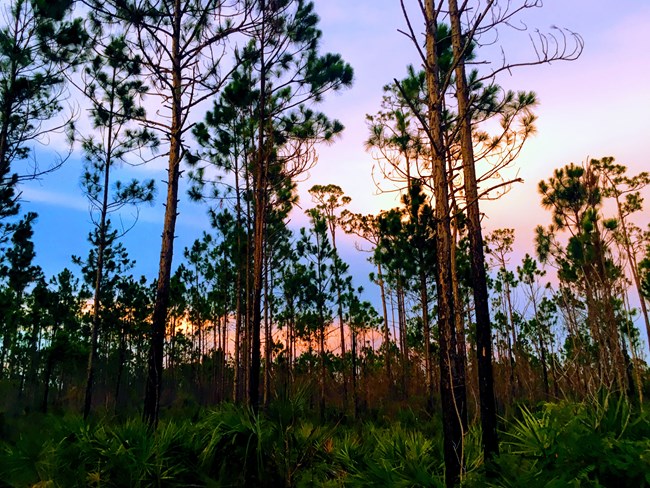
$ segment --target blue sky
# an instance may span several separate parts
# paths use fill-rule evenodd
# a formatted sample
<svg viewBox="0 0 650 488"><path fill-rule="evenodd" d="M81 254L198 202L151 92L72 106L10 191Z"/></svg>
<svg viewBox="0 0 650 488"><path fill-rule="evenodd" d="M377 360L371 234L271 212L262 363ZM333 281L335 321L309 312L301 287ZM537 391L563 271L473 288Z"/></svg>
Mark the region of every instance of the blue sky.
<svg viewBox="0 0 650 488"><path fill-rule="evenodd" d="M499 201L484 205L486 230L513 226L517 236L513 267L523 254L532 250L532 231L537 224L550 222L549 214L540 208L536 187L539 180L549 177L554 169L570 162L580 163L590 157L615 156L618 162L628 166L632 174L649 169L650 139L650 100L646 84L650 74L650 52L647 48L647 31L650 26L650 4L645 0L548 0L541 9L528 10L523 20L529 27L546 32L553 26L566 27L579 33L585 40L584 54L577 61L520 69L500 77L499 82L506 88L536 91L539 99L537 134L527 145L510 172L525 180ZM319 109L345 123L346 131L337 143L320 149L318 163L307 180L300 184L301 206L307 208L311 205L307 191L313 184L337 183L352 199L351 210L370 214L395 205L395 194L378 195L371 177L372 156L363 149L367 131L364 115L378 112L383 85L404 75L406 65L419 63L414 48L398 30L405 26L398 0L316 0L316 9L321 17L324 50L339 52L355 69L355 84L352 89L330 96ZM32 210L40 214L36 229L37 260L49 276L70 265L70 254L85 256L88 250L86 236L91 227L87 204L80 190L81 160L78 152L62 169L24 187L23 211ZM161 162L134 170L135 175L158 180L158 197L153 207L142 209L138 225L122 240L137 262L135 273L155 277L158 264L165 190ZM183 194L178 221L175 266L180 263L183 247L190 245L208 227L204 207L191 203ZM510 60L529 59L533 54L526 32L505 31L500 38ZM348 239L342 252L358 276L357 284L367 284L365 277L371 269L364 254L355 252L352 239ZM297 209L292 217L292 226L306 225L301 209ZM48 149L40 148L38 158L48 159ZM646 227L648 211L639 222Z"/></svg>

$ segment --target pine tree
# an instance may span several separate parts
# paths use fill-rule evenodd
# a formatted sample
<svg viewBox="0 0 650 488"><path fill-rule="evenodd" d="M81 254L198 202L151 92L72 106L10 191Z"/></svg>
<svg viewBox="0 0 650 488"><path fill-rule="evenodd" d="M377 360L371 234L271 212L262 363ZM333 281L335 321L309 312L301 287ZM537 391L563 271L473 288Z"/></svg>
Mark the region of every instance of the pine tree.
<svg viewBox="0 0 650 488"><path fill-rule="evenodd" d="M538 184L542 198L542 205L552 212L552 224L546 229L539 225L536 231L537 249L542 261L552 257L559 269L558 276L565 285L572 288L584 298L587 312L586 323L597 350L595 361L596 375L596 385L623 390L625 382L624 361L617 321L615 317L615 281L621 277L621 270L613 260L607 237L617 226L616 219L605 219L602 213L603 196L598 169L588 164L584 167L570 164L555 171L552 177ZM566 246L561 245L557 237L565 231L569 236Z"/></svg>
<svg viewBox="0 0 650 488"><path fill-rule="evenodd" d="M4 281L7 287L2 294L2 318L0 323L2 327L2 349L0 353L0 375L7 376L15 375L18 370L17 362L21 355L19 349L20 332L26 324L25 296L31 284L42 278L42 271L40 267L33 264L35 253L33 239L33 226L37 217L36 213L30 212L14 226L15 229L11 237L11 247L6 251L4 264L0 262L0 280ZM5 372L6 363L9 367L9 373Z"/></svg>
<svg viewBox="0 0 650 488"><path fill-rule="evenodd" d="M296 245L298 254L307 262L305 276L307 280L304 284L304 290L302 294L303 306L309 313L304 315L311 320L306 324L312 333L316 333L318 345L320 369L319 376L319 411L321 418L324 418L326 402L327 365L326 342L326 332L332 320L332 308L336 296L332 291L332 284L334 277L332 264L335 258L332 246L327 234L327 223L323 215L313 208L307 211L312 225L309 230L302 228L300 234L300 238Z"/></svg>
<svg viewBox="0 0 650 488"><path fill-rule="evenodd" d="M343 315L342 288L343 284L342 275L342 271L338 268L342 264L338 254L336 239L336 231L339 226L340 216L340 208L351 203L351 198L344 195L343 190L336 185L318 185L312 186L309 191L316 206L314 210L319 212L325 220L329 231L333 252L336 257L333 261L333 273L334 275L332 285L337 298L337 313L339 325L341 355L342 359L346 355L345 336L345 331ZM347 402L347 379L344 380L344 390Z"/></svg>
<svg viewBox="0 0 650 488"><path fill-rule="evenodd" d="M95 232L91 233L90 240L96 250L94 268L96 274L94 279L93 316L83 417L88 418L92 404L92 396L102 302L106 249L113 246L118 236L118 230L110 231L108 216L126 206L137 207L140 203L152 203L154 194L154 180L140 182L134 179L127 184L113 180L113 173L119 163L128 164L130 155L157 145L157 140L149 130L135 128L133 122L146 116L144 110L139 103L147 90L140 78L141 58L129 58L126 41L123 37L114 37L109 39L103 51L93 58L84 71L84 84L81 89L90 102L93 128L99 137L83 136L82 145L85 156L85 169L82 180L82 188L90 203Z"/></svg>
<svg viewBox="0 0 650 488"><path fill-rule="evenodd" d="M239 180L235 174L235 196L239 209L242 202L250 203L248 254L251 272L246 311L247 353L243 356L251 359L248 375L248 402L255 409L259 404L261 352L262 297L264 286L264 267L268 258L266 241L268 222L275 209L293 201L294 178L303 173L315 162L315 144L332 140L344 127L337 121L331 121L323 114L310 109L310 105L320 102L327 92L349 86L352 80L352 69L337 54L319 54L320 33L313 3L300 0L286 0L270 2L260 0L255 3L256 18L261 19L248 46L234 53L241 64L233 77L233 82L224 92L223 100L206 119L207 124L195 131L203 145L210 142L210 132L215 133L211 141L231 148L216 150L213 162L229 170L243 170L250 200L241 198ZM230 131L223 130L216 115L226 113ZM225 153L237 164L222 163Z"/></svg>
<svg viewBox="0 0 650 488"><path fill-rule="evenodd" d="M64 73L74 67L80 60L80 54L88 37L84 30L80 19L69 20L68 16L72 3L67 0L44 2L25 0L13 0L2 5L3 17L7 24L0 27L0 247L14 230L8 219L18 214L20 194L17 190L18 182L34 178L59 166L62 161L49 168L17 168L16 163L27 159L31 153L31 143L41 141L47 133L62 131L72 120L72 116L59 120L54 119L62 110L62 101L66 95Z"/></svg>
<svg viewBox="0 0 650 488"><path fill-rule="evenodd" d="M162 384L165 331L169 301L174 242L179 199L178 195L182 159L190 157L185 136L191 128L190 111L216 94L227 83L229 74L236 66L223 67L221 52L230 37L238 33L248 33L255 20L250 17L250 2L240 1L233 3L222 0L165 0L161 2L149 0L120 1L86 0L95 23L129 32L126 42L133 55L138 54L142 60L142 74L151 89L151 96L159 99L160 109L156 115L140 120L144 126L157 131L167 142L167 189L155 305L152 320L151 343L143 417L151 426L157 425Z"/></svg>

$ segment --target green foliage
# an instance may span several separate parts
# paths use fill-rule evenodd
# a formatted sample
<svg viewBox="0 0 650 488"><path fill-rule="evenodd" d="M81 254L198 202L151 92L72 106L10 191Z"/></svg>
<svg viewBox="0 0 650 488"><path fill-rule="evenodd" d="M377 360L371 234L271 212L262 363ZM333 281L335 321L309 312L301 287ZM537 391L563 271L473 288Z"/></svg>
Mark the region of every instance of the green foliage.
<svg viewBox="0 0 650 488"><path fill-rule="evenodd" d="M70 12L71 2L67 0L50 2L22 0L13 0L2 4L2 20L0 24L0 245L13 232L7 220L18 213L20 195L16 190L19 181L37 176L51 169L40 170L37 166L28 170L15 168L15 163L28 158L33 150L33 143L41 140L45 134L64 127L71 119L47 125L63 108L62 101L65 97L63 74L78 62L79 55L88 37L82 27L81 19L63 18Z"/></svg>
<svg viewBox="0 0 650 488"><path fill-rule="evenodd" d="M194 466L196 450L193 446L194 437L186 434L187 425L170 422L164 425L152 436L145 424L138 420L130 420L120 425L101 423L97 425L84 424L75 418L52 422L48 428L49 439L44 442L38 432L31 432L34 437L23 436L11 447L5 446L2 463L3 469L0 475L8 486L30 486L38 482L50 486L116 486L133 487L156 486L184 486L201 481ZM29 442L29 438L40 439L40 443Z"/></svg>
<svg viewBox="0 0 650 488"><path fill-rule="evenodd" d="M595 346L592 351L577 347L572 352L583 356L583 360L592 362L592 370L596 370L606 384L616 381L621 389L625 382L623 365L625 353L621 348L619 326L616 316L618 304L615 290L627 288L624 267L625 261L632 261L629 225L625 220L626 215L639 209L639 205L631 205L624 209L620 196L624 193L634 195L633 191L642 181L625 186L621 178L625 171L625 167L613 167L611 158L605 158L601 161L593 160L581 167L572 163L555 170L552 177L539 183L538 188L542 196L542 206L552 212L552 224L547 228L537 227L536 232L536 248L541 261L550 262L556 267L561 289L575 298L575 305L586 309L586 317L574 325L571 340L576 341L575 326L584 321L588 339ZM616 198L618 214L616 219L607 218L604 212L606 198ZM619 241L628 255L624 260L617 259L614 244ZM617 189L614 179L622 186Z"/></svg>
<svg viewBox="0 0 650 488"><path fill-rule="evenodd" d="M202 465L210 475L221 482L239 486L307 486L317 480L324 480L332 476L332 470L328 467L330 455L331 441L335 431L331 425L316 425L306 418L305 401L300 396L297 400L275 403L270 409L267 416L259 416L247 409L231 406L225 406L209 414L204 421L206 435L201 456Z"/></svg>
<svg viewBox="0 0 650 488"><path fill-rule="evenodd" d="M499 480L494 486L524 486L533 487L564 486L648 486L650 481L650 443L647 436L650 420L646 414L637 415L632 412L629 402L624 398L602 393L599 397L587 403L579 404L564 403L543 405L540 411L534 412L522 407L521 417L512 421L510 429L504 434L504 452L496 461Z"/></svg>
<svg viewBox="0 0 650 488"><path fill-rule="evenodd" d="M345 478L347 486L369 487L378 486L411 487L415 486L444 487L441 448L441 439L432 439L421 432L397 426L387 429L378 429L370 427L356 443L348 438L342 444L339 454L341 462L349 472Z"/></svg>
<svg viewBox="0 0 650 488"><path fill-rule="evenodd" d="M96 424L86 424L76 417L33 416L10 420L2 427L6 439L0 445L0 486L102 486L125 487L163 486L232 486L431 487L444 486L442 455L442 433L438 419L423 419L413 410L390 422L355 424L315 422L309 414L307 390L301 390L294 398L273 402L266 411L258 415L245 408L229 405L205 413L197 420L163 421L153 434L139 419L119 423L108 419ZM506 421L501 454L494 462L493 477L487 478L484 471L479 428L473 427L465 436L463 450L466 468L460 484L470 487L493 487L650 486L650 420L647 414L637 414L625 398L603 393L588 403L547 403L534 411L524 407L517 418Z"/></svg>

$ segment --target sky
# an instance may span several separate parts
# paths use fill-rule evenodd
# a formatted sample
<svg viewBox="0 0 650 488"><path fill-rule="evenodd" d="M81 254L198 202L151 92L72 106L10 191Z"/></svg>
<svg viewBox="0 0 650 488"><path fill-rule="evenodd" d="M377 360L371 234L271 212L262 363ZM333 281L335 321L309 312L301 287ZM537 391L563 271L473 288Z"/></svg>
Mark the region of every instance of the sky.
<svg viewBox="0 0 650 488"><path fill-rule="evenodd" d="M518 27L528 26L527 33L511 29L501 34L500 41L509 60L527 60L535 56L527 34L537 29L546 33L556 26L576 31L584 40L584 51L578 60L516 69L499 77L498 82L507 89L534 91L539 99L537 133L527 144L508 174L524 180L498 201L482 204L486 231L507 227L517 230L512 266L516 266L526 251L532 254L532 235L536 225L550 223L550 214L540 207L536 183L551 176L554 169L572 162L580 163L591 158L613 156L633 174L650 169L650 96L647 88L650 77L650 52L647 48L647 31L650 26L650 3L645 0L546 0L543 7L527 10ZM320 147L318 163L299 186L300 206L292 215L292 227L307 225L302 210L311 206L308 190L314 184L337 184L353 199L349 209L356 212L373 213L396 205L396 194L380 194L372 178L373 155L365 150L364 141L369 137L365 116L379 111L383 85L404 76L407 64L418 65L417 53L406 37L399 32L405 25L398 0L316 0L316 10L320 17L323 34L322 50L340 53L355 69L355 82L351 89L329 95L318 108L345 125L345 133L332 145ZM35 211L40 215L35 230L37 261L49 277L67 266L75 269L69 260L72 254L86 257L88 250L87 235L91 228L88 206L80 190L81 159L74 154L61 170L23 187L23 210ZM137 177L157 179L159 190L154 206L141 209L137 226L124 237L123 242L137 263L134 273L155 277L159 259L165 189L160 163L129 170ZM174 268L181 262L183 248L190 245L209 226L204 206L192 203L183 194L178 221ZM349 262L357 284L365 285L371 295L376 292L368 284L367 275L371 270L366 255L355 250L354 241L351 237L342 246L343 257ZM37 149L37 158L47 159L52 152L46 147ZM492 59L498 60L496 45L491 48ZM131 221L128 213L123 216L124 226ZM414 16L414 24L417 30L422 22ZM646 226L649 212L639 222ZM405 0L412 7L416 0Z"/></svg>

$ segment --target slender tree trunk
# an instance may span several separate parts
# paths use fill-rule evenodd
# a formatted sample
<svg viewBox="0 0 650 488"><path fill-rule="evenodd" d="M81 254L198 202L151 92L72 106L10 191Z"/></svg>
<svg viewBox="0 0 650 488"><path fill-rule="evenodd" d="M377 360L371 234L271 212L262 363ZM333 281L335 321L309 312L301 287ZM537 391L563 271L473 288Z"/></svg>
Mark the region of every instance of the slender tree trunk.
<svg viewBox="0 0 650 488"><path fill-rule="evenodd" d="M210 396L212 402L220 402L223 397L223 390L221 389L220 376L219 351L223 352L220 319L218 315L214 314L211 319L212 325L212 345L211 352L212 362L210 388L212 392Z"/></svg>
<svg viewBox="0 0 650 488"><path fill-rule="evenodd" d="M265 15L266 4L265 0L261 0L260 8L262 12L260 43L260 84L259 107L260 112L258 132L258 151L254 174L254 199L255 205L254 220L253 294L253 305L251 326L251 362L249 376L249 404L254 411L258 411L259 403L260 359L261 349L260 337L261 321L261 299L263 280L264 252L268 188L268 160L266 156L266 143L265 139L266 119L266 79L265 48Z"/></svg>
<svg viewBox="0 0 650 488"><path fill-rule="evenodd" d="M173 63L172 72L172 121L170 133L170 143L168 173L167 193L164 224L162 237L159 270L152 321L152 334L148 360L148 372L146 384L143 414L143 419L154 429L158 424L160 401L162 387L164 344L169 300L171 272L178 203L181 155L181 144L183 117L181 101L183 86L180 58L179 60L182 4L181 0L175 0L172 33L171 55Z"/></svg>
<svg viewBox="0 0 650 488"><path fill-rule="evenodd" d="M424 269L421 265L420 274L420 298L422 309L422 314L424 341L425 366L426 388L427 406L430 411L433 409L433 375L431 363L431 338L428 306L429 308L427 284L426 274ZM420 253L420 257L422 260L422 253Z"/></svg>
<svg viewBox="0 0 650 488"><path fill-rule="evenodd" d="M240 333L242 325L241 300L241 290L240 288L241 284L238 271L238 278L236 304L235 333L233 359L233 400L237 403L241 402L240 383L241 372Z"/></svg>
<svg viewBox="0 0 650 488"><path fill-rule="evenodd" d="M240 394L242 399L246 398L248 401L248 392L250 375L251 353L251 345L253 313L254 302L253 297L253 270L255 266L253 262L254 258L254 219L250 212L254 212L249 201L247 199L247 246L246 269L245 298L245 315L242 330L243 335L241 355L242 365L240 379ZM247 171L247 194L251 194L251 181Z"/></svg>
<svg viewBox="0 0 650 488"><path fill-rule="evenodd" d="M507 331L510 366L510 378L512 399L518 398L521 388L517 365L518 343L512 303L512 294L507 276L505 277L504 296L504 301ZM505 261L502 269L506 272Z"/></svg>
<svg viewBox="0 0 650 488"><path fill-rule="evenodd" d="M294 366L296 354L296 343L295 320L295 314L292 313L291 321L289 325L290 329L290 343L289 366L289 371L290 385L292 388L295 380Z"/></svg>
<svg viewBox="0 0 650 488"><path fill-rule="evenodd" d="M40 362L38 345L40 344L41 332L41 322L42 320L40 316L32 313L32 329L29 335L29 365L24 374L26 385L33 387L37 384L37 377L38 363ZM34 403L37 395L36 391L32 390L28 396L30 403Z"/></svg>
<svg viewBox="0 0 650 488"><path fill-rule="evenodd" d="M220 363L220 368L218 381L220 394L220 402L227 401L228 397L226 386L227 382L226 376L228 368L228 317L229 313L227 309L226 309L222 318L223 322L220 332L222 346L221 347L222 353Z"/></svg>
<svg viewBox="0 0 650 488"><path fill-rule="evenodd" d="M467 374L467 357L465 337L463 311L464 307L460 291L460 284L457 271L457 258L456 254L457 248L457 228L454 224L452 232L451 259L451 282L452 292L455 308L454 324L457 337L457 350L456 361L458 370L463 371ZM468 428L467 421L467 404L465 404L464 409L461 413L461 419L464 421L463 426L463 432L467 432ZM451 198L454 203L453 208L456 209L455 200L450 182L450 194Z"/></svg>
<svg viewBox="0 0 650 488"><path fill-rule="evenodd" d="M437 41L437 12L435 0L426 0L425 8L426 18L426 68L429 112L428 122L432 148L432 162L437 240L437 264L436 276L438 296L438 317L440 352L441 390L444 442L445 478L447 487L453 487L461 477L463 462L463 421L461 414L465 407L466 399L464 371L459 371L456 363L457 348L454 321L455 308L451 286L451 237L449 207L448 179L442 129L442 96L438 70Z"/></svg>
<svg viewBox="0 0 650 488"><path fill-rule="evenodd" d="M264 383L264 404L266 407L270 403L271 397L271 378L272 356L272 342L271 319L270 314L271 312L269 300L269 285L270 259L271 252L269 249L266 261L266 266L264 276L264 308L265 342L265 360Z"/></svg>
<svg viewBox="0 0 650 488"><path fill-rule="evenodd" d="M44 387L41 408L42 413L46 414L48 409L50 388L51 379L55 364L54 353L52 347L55 343L58 330L58 323L54 321L51 342L51 348L48 355L45 367L43 378Z"/></svg>
<svg viewBox="0 0 650 488"><path fill-rule="evenodd" d="M543 376L543 382L545 398L548 401L550 397L550 391L548 373L548 367L545 343L542 331L542 325L539 319L538 313L537 302L535 297L535 293L532 283L530 287L531 298L533 306L533 310L537 328L540 353L540 358L542 366Z"/></svg>
<svg viewBox="0 0 650 488"><path fill-rule="evenodd" d="M639 360L634 342L630 340L630 347L632 355L633 369L639 403L640 410L643 411L643 386L641 378ZM624 294L625 299L624 301L625 307L628 313L628 318L630 315L630 307L628 295ZM631 338L632 337L630 325L630 321L629 318L626 322L626 328L627 336Z"/></svg>
<svg viewBox="0 0 650 488"><path fill-rule="evenodd" d="M503 289L501 299L503 317L505 317L505 329L504 333L507 347L508 365L508 384L510 392L510 402L512 403L517 397L517 389L515 369L515 363L513 347L513 337L511 333L513 326L510 321L510 315L508 312L508 302L507 298L508 294L507 288Z"/></svg>
<svg viewBox="0 0 650 488"><path fill-rule="evenodd" d="M114 398L115 412L117 412L119 403L119 399L123 374L124 370L124 365L126 358L126 333L123 327L120 332L119 346L118 359L118 368L116 376Z"/></svg>
<svg viewBox="0 0 650 488"><path fill-rule="evenodd" d="M602 375L610 389L615 384L622 393L626 390L626 372L625 361L622 349L618 325L614 310L612 293L613 287L612 280L608 275L607 266L605 262L605 252L606 246L601 237L600 230L596 224L594 231L593 247L597 259L587 265L587 269L590 271L593 296L594 327L600 335L604 331L605 337L599 342L602 356L602 365L598 364L602 369Z"/></svg>
<svg viewBox="0 0 650 488"><path fill-rule="evenodd" d="M241 395L240 380L241 376L240 349L240 333L242 325L242 271L249 268L243 266L242 226L242 213L239 174L238 158L235 163L235 187L236 209L235 207L237 240L236 245L236 257L235 298L235 331L233 359L233 399L235 403L241 403ZM245 261L249 261L247 256Z"/></svg>
<svg viewBox="0 0 650 488"><path fill-rule="evenodd" d="M357 377L357 335L356 331L354 327L352 327L351 334L351 341L351 369L352 389L353 411L354 418L358 420L359 410L359 405L357 385L358 382Z"/></svg>
<svg viewBox="0 0 650 488"><path fill-rule="evenodd" d="M319 402L319 413L321 420L324 420L325 414L326 377L325 346L325 324L322 308L319 312L319 319L320 323L319 328L319 346L320 366L319 385L320 389Z"/></svg>
<svg viewBox="0 0 650 488"><path fill-rule="evenodd" d="M550 334L550 356L551 354L550 362L550 366L551 374L553 382L553 391L555 400L560 398L557 369L556 353L555 348L555 343L552 332Z"/></svg>
<svg viewBox="0 0 650 488"><path fill-rule="evenodd" d="M492 336L484 256L476 175L475 170L471 126L471 114L469 104L469 91L467 86L464 61L465 53L462 44L460 17L456 0L449 0L450 19L452 31L452 44L456 66L457 99L461 128L461 145L465 194L467 202L467 222L470 245L470 269L473 287L476 321L477 360L483 446L485 459L488 460L498 453L497 423L494 393L494 383L492 367Z"/></svg>
<svg viewBox="0 0 650 488"><path fill-rule="evenodd" d="M167 366L172 383L174 383L176 379L176 353L177 355L176 346L176 329L175 318L172 318L172 325L170 328L170 345L169 352L167 356Z"/></svg>
<svg viewBox="0 0 650 488"><path fill-rule="evenodd" d="M91 330L91 341L87 367L87 375L83 414L84 421L88 418L91 410L95 371L98 354L98 337L101 313L101 290L103 278L104 255L107 244L106 240L108 203L111 165L112 161L113 129L113 120L114 110L113 101L115 94L112 87L110 97L109 118L107 126L108 130L106 147L103 188L103 194L97 248L96 272L93 302L93 316ZM115 80L115 67L112 74Z"/></svg>
<svg viewBox="0 0 650 488"><path fill-rule="evenodd" d="M626 393L628 397L633 397L635 389L635 385L633 373L633 366L628 352L626 343L625 339L621 334L621 344L622 352L624 360L625 368L627 383Z"/></svg>
<svg viewBox="0 0 650 488"><path fill-rule="evenodd" d="M334 253L333 271L337 297L337 312L339 324L340 340L341 354L342 362L345 366L345 356L346 352L345 333L343 317L343 307L341 293L340 274L338 266L338 254L336 244L336 237L335 224L333 221L334 216L331 214L330 219L329 227L332 239L332 246ZM343 376L344 402L347 407L348 402L348 381L344 365Z"/></svg>
<svg viewBox="0 0 650 488"><path fill-rule="evenodd" d="M401 270L398 270L398 282L396 292L397 296L398 318L401 350L402 360L401 364L402 374L402 380L401 385L403 399L407 396L409 388L409 369L410 365L408 348L407 333L406 319L404 297L404 291L402 283Z"/></svg>
<svg viewBox="0 0 650 488"><path fill-rule="evenodd" d="M386 373L389 389L392 388L393 383L392 370L392 364L391 366L392 359L389 327L387 307L384 281L382 271L381 264L377 263L378 275L378 282L380 289L384 323L383 328L383 337L385 348L385 357Z"/></svg>

